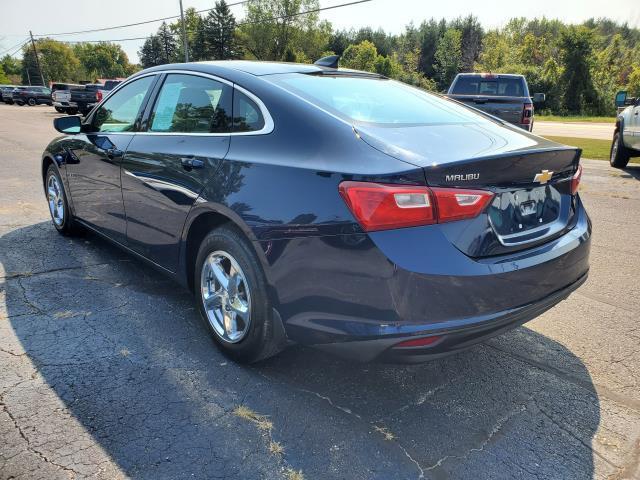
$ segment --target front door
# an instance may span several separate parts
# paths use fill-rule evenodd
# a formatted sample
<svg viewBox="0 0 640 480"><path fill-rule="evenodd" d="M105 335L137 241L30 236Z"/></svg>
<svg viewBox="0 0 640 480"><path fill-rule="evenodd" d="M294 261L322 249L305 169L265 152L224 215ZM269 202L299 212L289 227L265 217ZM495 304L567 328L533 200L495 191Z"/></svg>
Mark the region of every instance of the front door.
<svg viewBox="0 0 640 480"><path fill-rule="evenodd" d="M154 262L171 271L177 271L180 239L186 217L206 182L218 169L229 148L231 124L232 86L209 77L190 74L167 74L153 106L148 106L147 132L137 134L130 144L122 164L122 178L123 196L127 219L127 239L130 247Z"/></svg>
<svg viewBox="0 0 640 480"><path fill-rule="evenodd" d="M132 82L122 88L100 106L84 128L88 133L77 135L69 152L69 159L67 167L75 214L79 218L120 243L124 243L126 239L126 221L122 197L120 164L134 135L136 124L155 77L147 76Z"/></svg>

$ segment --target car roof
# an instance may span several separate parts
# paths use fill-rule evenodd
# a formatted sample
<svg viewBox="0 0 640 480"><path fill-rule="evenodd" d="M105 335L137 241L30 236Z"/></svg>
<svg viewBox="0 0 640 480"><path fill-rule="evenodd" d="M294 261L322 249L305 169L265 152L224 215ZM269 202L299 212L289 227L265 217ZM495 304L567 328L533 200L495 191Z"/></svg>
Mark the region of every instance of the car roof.
<svg viewBox="0 0 640 480"><path fill-rule="evenodd" d="M523 78L525 75L515 74L498 73L480 72L469 72L465 73L460 73L456 76L465 77L476 77L497 78Z"/></svg>
<svg viewBox="0 0 640 480"><path fill-rule="evenodd" d="M371 75L376 75L369 72L361 72L356 70L344 69L337 69L310 64L279 62L238 60L226 60L222 61L210 61L170 64L166 64L149 68L142 72L159 72L169 70L186 70L199 71L205 73L215 74L239 72L256 76L261 76L292 73L313 73L330 72L351 73Z"/></svg>

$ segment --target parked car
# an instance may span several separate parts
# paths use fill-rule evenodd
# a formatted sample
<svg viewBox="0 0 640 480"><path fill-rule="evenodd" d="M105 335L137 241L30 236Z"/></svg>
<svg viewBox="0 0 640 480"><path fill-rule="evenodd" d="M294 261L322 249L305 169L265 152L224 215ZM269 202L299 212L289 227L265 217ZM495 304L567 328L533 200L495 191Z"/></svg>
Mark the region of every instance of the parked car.
<svg viewBox="0 0 640 480"><path fill-rule="evenodd" d="M12 101L18 105L25 105L33 106L43 104L52 105L51 91L49 88L40 86L21 86L15 88L12 92Z"/></svg>
<svg viewBox="0 0 640 480"><path fill-rule="evenodd" d="M479 73L459 73L455 78L448 91L446 96L488 113L528 131L532 131L534 119L534 104L544 103L545 95L537 92L531 99L524 75Z"/></svg>
<svg viewBox="0 0 640 480"><path fill-rule="evenodd" d="M70 90L76 88L83 88L83 86L78 84L60 83L52 83L51 85L53 106L59 113L77 114L77 106L70 105Z"/></svg>
<svg viewBox="0 0 640 480"><path fill-rule="evenodd" d="M251 362L273 355L291 342L310 345L351 358L414 362L449 354L520 325L559 303L584 282L588 273L591 224L577 190L581 178L580 150L543 139L447 99L374 74L314 65L239 61L165 65L143 70L119 86L85 118L70 116L54 119L54 127L65 135L52 141L42 155L42 178L53 224L61 234L73 234L80 226L95 231L179 281L195 293L197 307L217 346L237 361Z"/></svg>
<svg viewBox="0 0 640 480"><path fill-rule="evenodd" d="M18 86L14 85L0 85L0 100L7 104L13 104L12 94L10 93Z"/></svg>
<svg viewBox="0 0 640 480"><path fill-rule="evenodd" d="M618 112L610 154L610 165L616 168L625 168L628 164L630 158L640 156L640 98L628 97L626 91L620 91L616 96L616 107L618 107Z"/></svg>

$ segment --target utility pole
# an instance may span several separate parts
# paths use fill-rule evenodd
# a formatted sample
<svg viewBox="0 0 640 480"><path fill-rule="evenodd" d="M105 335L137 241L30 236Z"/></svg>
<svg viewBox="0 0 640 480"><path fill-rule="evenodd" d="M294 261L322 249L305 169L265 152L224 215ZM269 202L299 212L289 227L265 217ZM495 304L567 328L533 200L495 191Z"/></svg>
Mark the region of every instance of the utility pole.
<svg viewBox="0 0 640 480"><path fill-rule="evenodd" d="M182 30L183 44L183 48L184 52L185 62L188 63L189 61L188 45L186 29L185 20L183 11L183 7L182 0L179 1L180 5L180 10Z"/></svg>
<svg viewBox="0 0 640 480"><path fill-rule="evenodd" d="M33 36L32 31L30 31L30 37L36 61L36 62L40 76L42 86L45 86L45 82L41 67L39 60L37 51L35 43ZM28 65L27 67L27 72L28 70Z"/></svg>

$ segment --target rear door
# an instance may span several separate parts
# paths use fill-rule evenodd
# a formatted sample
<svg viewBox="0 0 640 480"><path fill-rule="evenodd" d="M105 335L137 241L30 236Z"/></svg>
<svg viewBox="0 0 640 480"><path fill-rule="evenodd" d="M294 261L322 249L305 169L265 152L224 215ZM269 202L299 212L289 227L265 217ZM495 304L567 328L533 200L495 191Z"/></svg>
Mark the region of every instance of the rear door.
<svg viewBox="0 0 640 480"><path fill-rule="evenodd" d="M137 135L130 144L122 165L123 196L127 219L127 237L130 247L154 262L171 271L177 271L179 244L186 216L209 178L217 171L229 148L233 86L223 80L204 75L171 73L165 75L154 104L149 104L145 116L146 132Z"/></svg>
<svg viewBox="0 0 640 480"><path fill-rule="evenodd" d="M88 121L88 125L84 127L87 133L75 135L68 152L67 168L75 213L80 218L92 226L120 243L125 243L126 222L121 189L120 163L138 127L141 113L147 100L156 76L152 75L132 81L118 91L98 108Z"/></svg>

